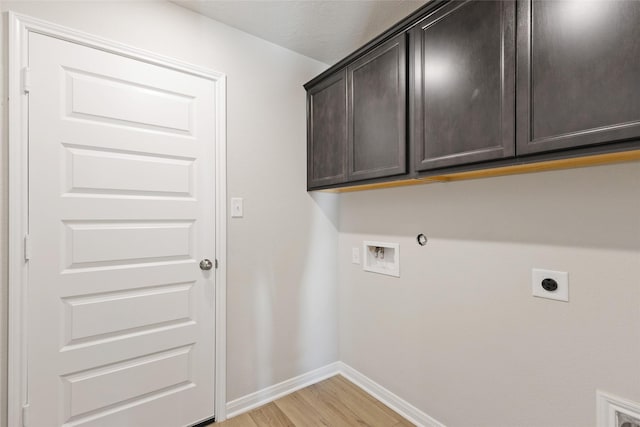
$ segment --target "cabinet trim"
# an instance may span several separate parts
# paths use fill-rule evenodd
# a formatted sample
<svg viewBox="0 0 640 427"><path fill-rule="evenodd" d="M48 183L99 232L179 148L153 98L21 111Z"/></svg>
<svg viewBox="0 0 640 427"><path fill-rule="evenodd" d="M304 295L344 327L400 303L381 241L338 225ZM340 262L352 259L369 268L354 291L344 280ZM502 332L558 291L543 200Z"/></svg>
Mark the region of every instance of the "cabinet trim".
<svg viewBox="0 0 640 427"><path fill-rule="evenodd" d="M339 193L361 191L376 189L400 187L434 183L448 182L495 177L557 170L572 169L593 166L634 162L640 164L640 149L636 150L610 153L589 156L543 161L497 167L491 167L461 172L453 172L418 178L414 178L391 181L351 185L344 187L330 188L319 190L324 192Z"/></svg>

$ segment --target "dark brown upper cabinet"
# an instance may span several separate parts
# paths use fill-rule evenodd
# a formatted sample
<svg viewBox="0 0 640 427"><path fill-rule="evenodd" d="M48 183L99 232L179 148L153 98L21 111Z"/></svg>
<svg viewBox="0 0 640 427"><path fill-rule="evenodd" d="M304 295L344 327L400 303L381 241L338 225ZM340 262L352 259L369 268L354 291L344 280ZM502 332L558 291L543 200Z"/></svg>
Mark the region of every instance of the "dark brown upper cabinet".
<svg viewBox="0 0 640 427"><path fill-rule="evenodd" d="M515 156L514 108L515 104L515 6L513 1L468 1L449 3L421 22L411 31L410 99L411 111L411 134L414 168L417 172Z"/></svg>
<svg viewBox="0 0 640 427"><path fill-rule="evenodd" d="M308 96L308 189L387 186L388 181L444 180L482 170L498 174L515 170L531 170L528 164L544 162L547 168L640 158L640 0L465 0L455 1L433 0L306 84Z"/></svg>
<svg viewBox="0 0 640 427"><path fill-rule="evenodd" d="M518 1L518 10L517 153L522 155L640 138L640 1L630 1L532 1Z"/></svg>
<svg viewBox="0 0 640 427"><path fill-rule="evenodd" d="M406 58L406 37L404 33L389 40L358 59L347 67L348 95L348 176L350 181L393 176L406 173L407 169L406 152L406 75L407 71Z"/></svg>
<svg viewBox="0 0 640 427"><path fill-rule="evenodd" d="M308 103L307 112L307 184L310 188L347 182L347 87L346 70L342 70L326 78L316 85L308 89L307 96Z"/></svg>

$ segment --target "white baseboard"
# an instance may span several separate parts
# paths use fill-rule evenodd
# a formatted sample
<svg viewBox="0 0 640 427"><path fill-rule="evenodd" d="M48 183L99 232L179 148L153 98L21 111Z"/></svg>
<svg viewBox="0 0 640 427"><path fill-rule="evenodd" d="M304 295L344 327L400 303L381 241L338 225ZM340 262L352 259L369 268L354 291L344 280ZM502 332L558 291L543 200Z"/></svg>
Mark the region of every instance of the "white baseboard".
<svg viewBox="0 0 640 427"><path fill-rule="evenodd" d="M411 422L421 427L445 427L443 424L428 415L406 401L351 367L342 362L338 362L340 374L361 388L369 394Z"/></svg>
<svg viewBox="0 0 640 427"><path fill-rule="evenodd" d="M231 418L255 408L261 406L300 389L316 383L335 375L340 374L405 418L420 427L445 427L444 425L393 393L367 377L363 374L342 362L335 362L325 366L274 385L226 403L227 418Z"/></svg>
<svg viewBox="0 0 640 427"><path fill-rule="evenodd" d="M316 383L333 376L339 373L339 362L335 362L330 364L282 382L260 390L227 403L226 408L227 418L231 418L255 408L261 406L300 389Z"/></svg>

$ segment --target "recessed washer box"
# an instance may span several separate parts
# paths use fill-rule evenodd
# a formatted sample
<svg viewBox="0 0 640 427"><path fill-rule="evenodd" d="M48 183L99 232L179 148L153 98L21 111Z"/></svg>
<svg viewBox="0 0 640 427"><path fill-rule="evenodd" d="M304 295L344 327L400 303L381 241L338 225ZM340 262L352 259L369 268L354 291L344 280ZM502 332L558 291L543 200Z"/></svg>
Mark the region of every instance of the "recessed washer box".
<svg viewBox="0 0 640 427"><path fill-rule="evenodd" d="M372 241L363 241L363 270L396 277L400 277L399 264L399 243L392 243Z"/></svg>

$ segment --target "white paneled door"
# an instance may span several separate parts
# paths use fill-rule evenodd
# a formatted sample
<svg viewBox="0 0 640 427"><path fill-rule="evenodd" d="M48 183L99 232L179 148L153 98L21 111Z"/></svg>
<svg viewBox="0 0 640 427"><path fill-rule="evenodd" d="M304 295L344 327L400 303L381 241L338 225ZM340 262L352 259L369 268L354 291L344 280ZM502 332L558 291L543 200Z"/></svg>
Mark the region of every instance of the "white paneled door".
<svg viewBox="0 0 640 427"><path fill-rule="evenodd" d="M27 345L28 425L35 427L63 426L104 427L176 427L192 425L214 415L214 271L199 268L201 259L215 259L214 210L215 87L211 81L191 74L32 32L29 36L29 246L27 306Z"/></svg>

